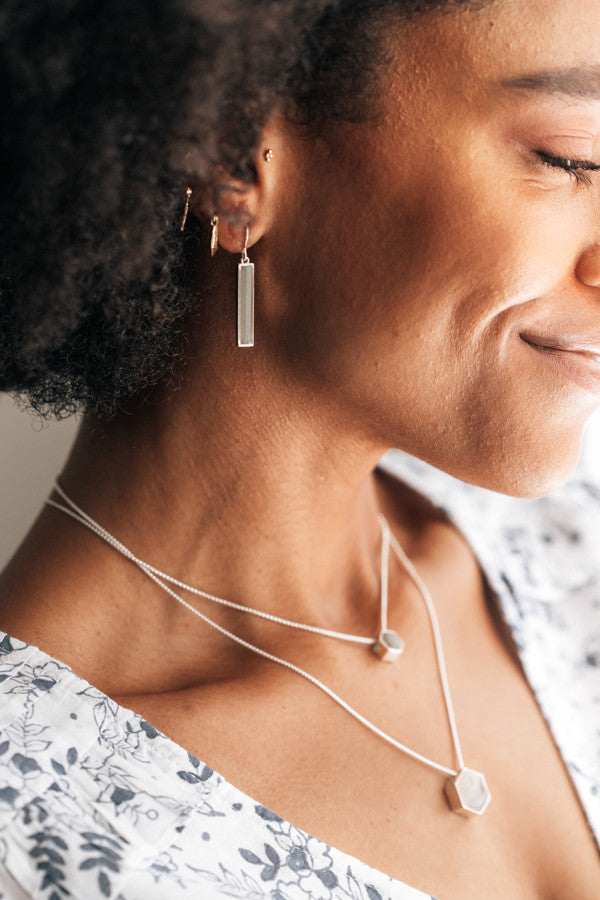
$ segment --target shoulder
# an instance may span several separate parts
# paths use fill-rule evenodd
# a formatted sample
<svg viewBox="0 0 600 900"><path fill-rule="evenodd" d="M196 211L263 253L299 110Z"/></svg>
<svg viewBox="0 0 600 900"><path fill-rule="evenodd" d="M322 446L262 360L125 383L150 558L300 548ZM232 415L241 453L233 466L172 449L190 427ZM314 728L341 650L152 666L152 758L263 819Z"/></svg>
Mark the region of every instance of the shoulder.
<svg viewBox="0 0 600 900"><path fill-rule="evenodd" d="M178 826L196 806L208 816L217 814L220 780L211 770L132 711L119 706L62 663L32 645L0 632L0 858L8 874L27 896L39 896L47 890L61 896L63 887L76 897L112 896L117 886L133 872L150 847L164 848L165 841L178 839Z"/></svg>

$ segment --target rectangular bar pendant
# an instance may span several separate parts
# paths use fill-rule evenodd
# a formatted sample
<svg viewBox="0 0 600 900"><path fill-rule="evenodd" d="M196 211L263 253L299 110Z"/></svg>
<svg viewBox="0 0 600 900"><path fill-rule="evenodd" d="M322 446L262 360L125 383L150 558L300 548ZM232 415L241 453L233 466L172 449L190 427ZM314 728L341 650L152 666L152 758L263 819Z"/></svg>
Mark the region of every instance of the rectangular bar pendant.
<svg viewBox="0 0 600 900"><path fill-rule="evenodd" d="M237 343L238 347L254 346L254 264L250 262L240 262L238 266L238 297L237 320Z"/></svg>

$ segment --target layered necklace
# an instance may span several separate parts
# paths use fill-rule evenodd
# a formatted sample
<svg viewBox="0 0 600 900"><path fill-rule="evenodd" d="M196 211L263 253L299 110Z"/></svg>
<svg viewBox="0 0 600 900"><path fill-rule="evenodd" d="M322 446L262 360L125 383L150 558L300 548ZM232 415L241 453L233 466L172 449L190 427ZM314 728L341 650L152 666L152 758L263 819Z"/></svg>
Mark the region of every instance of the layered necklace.
<svg viewBox="0 0 600 900"><path fill-rule="evenodd" d="M344 633L294 621L222 598L180 581L139 558L69 498L57 481L54 487L66 506L48 498L46 503L65 513L89 529L133 563L162 589L205 623L241 646L300 675L326 694L343 709L368 729L404 754L446 775L444 793L451 810L465 816L481 815L489 805L491 797L484 775L464 764L449 687L438 619L430 593L410 560L391 531L385 517L379 513L378 520L382 532L380 566L379 630L375 637ZM390 546L422 597L431 625L440 680L455 756L457 768L445 766L411 749L376 726L319 679L300 667L257 646L227 629L187 603L170 585L181 588L217 604L231 608L243 613L263 618L280 625L330 638L368 646L380 661L394 663L403 652L404 643L401 637L388 626L388 591Z"/></svg>

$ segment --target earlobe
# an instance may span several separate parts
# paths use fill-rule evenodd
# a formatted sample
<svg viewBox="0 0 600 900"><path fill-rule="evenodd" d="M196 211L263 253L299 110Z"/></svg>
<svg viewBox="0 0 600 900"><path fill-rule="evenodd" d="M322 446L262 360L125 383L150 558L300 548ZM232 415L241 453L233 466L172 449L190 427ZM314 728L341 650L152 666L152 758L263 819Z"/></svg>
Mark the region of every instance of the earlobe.
<svg viewBox="0 0 600 900"><path fill-rule="evenodd" d="M218 208L218 245L228 252L238 254L242 252L245 246L250 247L259 240L262 235L257 227L256 217L253 213L253 204L247 194L241 204L233 207L222 198ZM248 231L248 241L245 239Z"/></svg>
<svg viewBox="0 0 600 900"><path fill-rule="evenodd" d="M262 235L257 228L259 224L259 191L256 184L248 183L238 179L233 179L221 171L204 195L200 204L202 208L199 218L206 223L211 232L210 248L214 254L218 226L218 246L231 253L241 253L245 243L246 227L250 228L250 245L256 242Z"/></svg>
<svg viewBox="0 0 600 900"><path fill-rule="evenodd" d="M216 172L212 185L203 198L203 220L207 218L206 209L211 209L208 215L214 233L213 220L218 219L218 246L231 253L241 253L245 245L251 248L265 233L267 223L264 214L265 187L259 174L254 183L232 178L221 168ZM249 231L248 243L246 239L246 227Z"/></svg>
<svg viewBox="0 0 600 900"><path fill-rule="evenodd" d="M271 196L273 192L274 182L273 164L275 156L273 149L263 144L255 156L256 179L252 184L228 178L217 186L218 200L216 206L219 217L219 244L230 252L242 252L244 248L252 247L268 230L270 223ZM250 228L247 240L246 227Z"/></svg>

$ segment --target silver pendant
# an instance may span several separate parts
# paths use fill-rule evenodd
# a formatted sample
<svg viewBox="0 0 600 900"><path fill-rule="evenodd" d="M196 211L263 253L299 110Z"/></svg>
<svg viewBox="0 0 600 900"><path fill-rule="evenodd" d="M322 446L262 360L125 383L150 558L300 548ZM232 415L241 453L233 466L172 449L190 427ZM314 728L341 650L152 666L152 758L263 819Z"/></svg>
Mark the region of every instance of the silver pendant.
<svg viewBox="0 0 600 900"><path fill-rule="evenodd" d="M238 285L237 332L237 347L254 346L254 264L250 262L239 262L238 267Z"/></svg>
<svg viewBox="0 0 600 900"><path fill-rule="evenodd" d="M456 775L449 778L446 782L444 790L448 803L452 811L467 817L475 815L482 815L489 805L491 797L484 775L478 771L465 767Z"/></svg>
<svg viewBox="0 0 600 900"><path fill-rule="evenodd" d="M402 653L404 649L404 641L394 630L384 630L379 635L377 639L371 646L372 651L376 654L381 661L390 662L394 662Z"/></svg>

